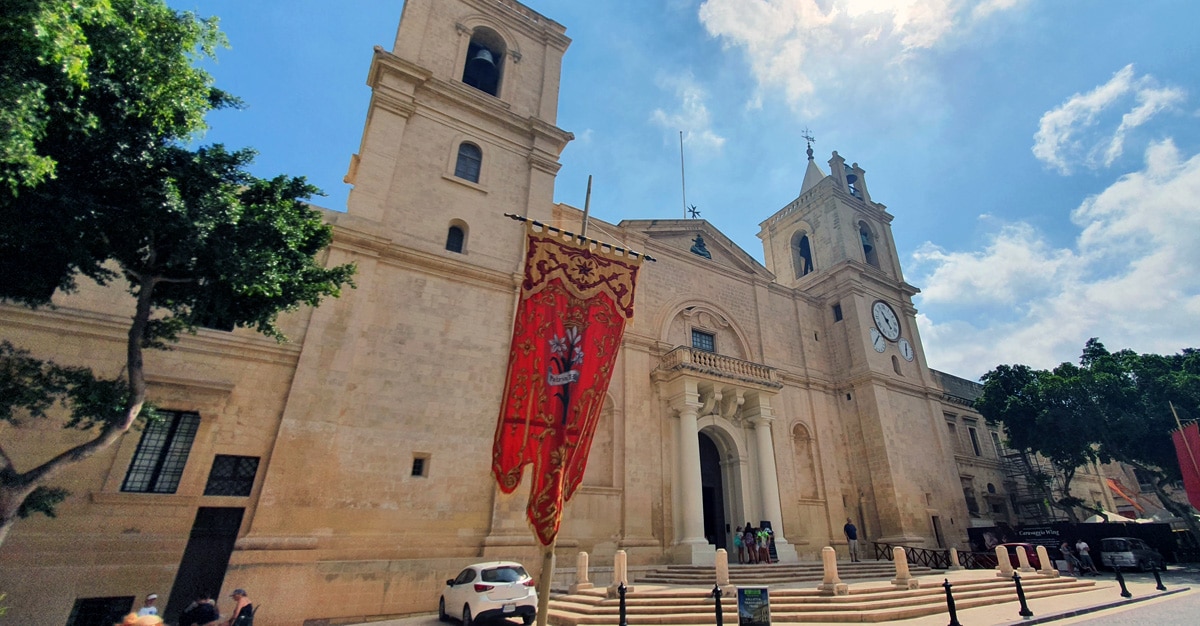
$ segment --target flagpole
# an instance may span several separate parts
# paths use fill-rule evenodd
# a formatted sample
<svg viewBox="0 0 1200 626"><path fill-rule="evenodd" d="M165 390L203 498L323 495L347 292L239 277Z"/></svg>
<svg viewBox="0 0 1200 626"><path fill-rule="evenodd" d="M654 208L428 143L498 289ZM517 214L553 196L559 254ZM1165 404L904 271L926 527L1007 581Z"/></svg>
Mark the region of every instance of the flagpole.
<svg viewBox="0 0 1200 626"><path fill-rule="evenodd" d="M583 215L583 222L580 236L582 240L587 238L588 225L588 221L590 206L590 199L592 188L592 175L589 174L585 199L585 205Z"/></svg>
<svg viewBox="0 0 1200 626"><path fill-rule="evenodd" d="M683 218L687 219L686 184L684 161L683 133L681 129L679 132L680 142L681 172L681 183L683 206Z"/></svg>

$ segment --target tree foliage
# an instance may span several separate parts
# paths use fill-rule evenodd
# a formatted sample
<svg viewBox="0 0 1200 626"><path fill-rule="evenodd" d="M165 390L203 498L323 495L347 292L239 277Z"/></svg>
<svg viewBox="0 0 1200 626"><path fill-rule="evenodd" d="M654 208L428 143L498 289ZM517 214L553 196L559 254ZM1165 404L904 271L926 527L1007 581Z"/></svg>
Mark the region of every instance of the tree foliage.
<svg viewBox="0 0 1200 626"><path fill-rule="evenodd" d="M1173 407L1186 419L1200 417L1200 351L1190 348L1174 355L1139 354L1128 349L1112 353L1095 337L1086 343L1078 364L1064 363L1052 370L1036 370L1024 365L1000 365L983 376L983 393L975 405L988 421L1003 425L1012 448L1043 455L1070 479L1075 468L1091 461L1120 461L1156 476L1156 494L1169 510L1188 521L1200 537L1188 505L1175 500L1164 488L1182 478L1170 434L1176 427ZM1065 510L1079 504L1068 492L1060 504Z"/></svg>
<svg viewBox="0 0 1200 626"><path fill-rule="evenodd" d="M248 173L254 152L221 146L189 147L211 109L237 104L193 63L224 42L215 21L173 11L161 0L0 0L0 95L16 97L0 101L0 299L35 307L49 305L55 292L73 290L80 276L126 288L133 302L122 378L101 380L88 369L41 360L7 342L0 346L0 419L18 427L23 420L65 416L64 426L94 433L95 437L23 472L0 444L0 543L16 518L36 511L49 514L66 493L46 483L60 470L111 445L147 412L143 350L164 347L198 326L246 327L283 341L278 314L338 294L354 273L353 265L323 267L317 257L332 240L332 230L305 201L320 191L301 178L282 176L262 180Z"/></svg>

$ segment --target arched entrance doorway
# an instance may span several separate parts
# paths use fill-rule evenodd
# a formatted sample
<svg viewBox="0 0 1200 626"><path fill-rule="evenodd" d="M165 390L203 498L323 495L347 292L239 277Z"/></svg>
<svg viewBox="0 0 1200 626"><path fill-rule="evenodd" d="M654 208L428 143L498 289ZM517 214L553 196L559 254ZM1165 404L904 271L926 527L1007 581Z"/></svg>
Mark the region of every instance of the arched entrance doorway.
<svg viewBox="0 0 1200 626"><path fill-rule="evenodd" d="M704 534L709 543L719 549L727 548L728 524L725 514L725 493L722 474L721 455L717 445L707 434L702 432L698 434L701 471L701 483L704 517Z"/></svg>

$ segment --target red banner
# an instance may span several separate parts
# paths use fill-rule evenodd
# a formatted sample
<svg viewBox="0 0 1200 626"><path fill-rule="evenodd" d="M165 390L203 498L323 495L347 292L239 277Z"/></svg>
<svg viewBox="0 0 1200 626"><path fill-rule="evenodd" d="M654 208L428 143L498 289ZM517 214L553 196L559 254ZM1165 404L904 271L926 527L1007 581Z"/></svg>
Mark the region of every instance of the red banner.
<svg viewBox="0 0 1200 626"><path fill-rule="evenodd" d="M1172 435L1178 460L1181 470L1188 500L1194 508L1200 509L1200 423L1193 422L1179 430L1173 431Z"/></svg>
<svg viewBox="0 0 1200 626"><path fill-rule="evenodd" d="M513 332L505 393L494 439L493 472L502 491L509 494L519 486L525 465L533 464L533 484L526 513L542 545L552 544L561 522L563 503L569 500L582 480L594 431L601 412L626 321L632 316L635 282L641 259L619 250L552 234L528 222L525 274Z"/></svg>

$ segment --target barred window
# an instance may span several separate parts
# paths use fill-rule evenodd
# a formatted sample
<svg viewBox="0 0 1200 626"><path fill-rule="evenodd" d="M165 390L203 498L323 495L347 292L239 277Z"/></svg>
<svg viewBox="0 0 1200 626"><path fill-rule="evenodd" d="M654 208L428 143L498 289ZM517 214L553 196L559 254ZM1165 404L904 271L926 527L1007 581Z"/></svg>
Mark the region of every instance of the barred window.
<svg viewBox="0 0 1200 626"><path fill-rule="evenodd" d="M149 422L146 426L121 488L124 492L157 493L167 494L176 493L201 417L195 412L160 411L160 420Z"/></svg>
<svg viewBox="0 0 1200 626"><path fill-rule="evenodd" d="M696 349L708 352L715 352L715 338L714 334L698 330L692 330L692 347Z"/></svg>
<svg viewBox="0 0 1200 626"><path fill-rule="evenodd" d="M248 456L215 455L205 489L204 496L249 496L252 490L260 458Z"/></svg>

